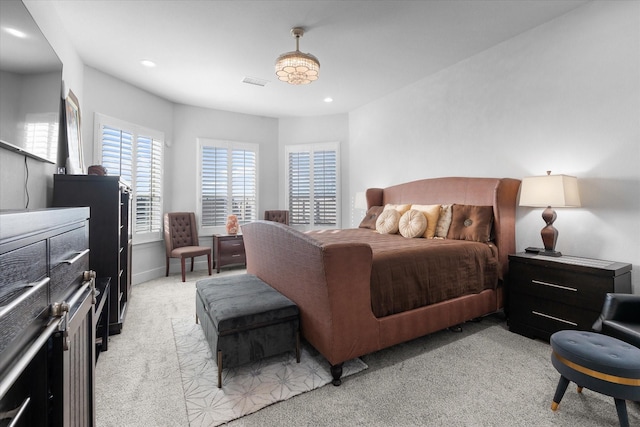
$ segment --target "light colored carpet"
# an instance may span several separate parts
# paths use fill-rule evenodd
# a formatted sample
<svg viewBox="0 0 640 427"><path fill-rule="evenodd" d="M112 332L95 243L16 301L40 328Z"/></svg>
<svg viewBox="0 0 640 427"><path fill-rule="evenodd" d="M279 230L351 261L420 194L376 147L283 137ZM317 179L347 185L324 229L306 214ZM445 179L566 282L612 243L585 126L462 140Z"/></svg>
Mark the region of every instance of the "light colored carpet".
<svg viewBox="0 0 640 427"><path fill-rule="evenodd" d="M549 344L511 333L502 319L491 316L479 323L466 323L462 334L443 331L362 357L369 368L344 379L340 387L328 385L269 406L227 424L232 427L245 426L528 426L578 426L585 427L618 426L618 421L613 399L586 389L581 394L576 393L575 385L571 384L557 412L550 411L550 405L559 376L551 364ZM109 350L101 355L96 370L97 427L124 426L189 426L187 404L184 396L171 318L195 318L195 281L207 275L197 272L188 274L186 283L181 283L179 274L134 286L122 334L110 337ZM631 426L640 427L640 404L627 402ZM244 270L228 270L220 274L239 274Z"/></svg>
<svg viewBox="0 0 640 427"><path fill-rule="evenodd" d="M332 379L328 363L316 350L304 343L302 344L300 363L296 362L294 351L223 371L221 390L217 386L217 367L206 339L199 324L195 324L192 319L173 319L173 326L190 427L201 427L216 426L252 413L272 404L327 385ZM343 377L347 377L363 370L367 367L359 358L346 362L343 368Z"/></svg>

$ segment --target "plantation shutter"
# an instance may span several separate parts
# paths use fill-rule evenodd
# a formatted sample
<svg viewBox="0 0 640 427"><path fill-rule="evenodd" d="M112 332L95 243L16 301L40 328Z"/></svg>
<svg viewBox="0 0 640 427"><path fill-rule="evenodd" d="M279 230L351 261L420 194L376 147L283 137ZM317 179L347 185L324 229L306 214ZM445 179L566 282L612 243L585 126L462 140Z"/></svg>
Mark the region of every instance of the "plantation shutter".
<svg viewBox="0 0 640 427"><path fill-rule="evenodd" d="M136 211L135 231L138 233L151 232L159 232L162 230L161 181L161 160L162 142L150 137L139 136L137 140L136 153L136 178L135 182L136 196Z"/></svg>
<svg viewBox="0 0 640 427"><path fill-rule="evenodd" d="M288 164L289 182L289 188L288 192L289 200L289 221L291 225L311 224L311 157L309 152L290 152Z"/></svg>
<svg viewBox="0 0 640 427"><path fill-rule="evenodd" d="M206 227L217 227L225 225L229 214L237 215L240 225L257 219L257 174L258 148L257 144L199 139L200 149L200 206L201 226Z"/></svg>
<svg viewBox="0 0 640 427"><path fill-rule="evenodd" d="M102 165L106 168L109 175L120 175L125 182L132 183L133 143L133 133L103 125L101 127L102 153Z"/></svg>
<svg viewBox="0 0 640 427"><path fill-rule="evenodd" d="M202 146L202 174L201 179L202 205L201 220L203 226L217 226L226 224L228 197L228 150L224 148L208 146Z"/></svg>
<svg viewBox="0 0 640 427"><path fill-rule="evenodd" d="M134 242L138 243L155 241L162 238L163 192L163 155L164 135L160 132L95 113L95 137L96 145L95 152L100 153L100 157L96 156L96 162L107 169L107 174L111 176L120 176L121 180L130 186L132 190L132 196L133 222L132 227Z"/></svg>
<svg viewBox="0 0 640 427"><path fill-rule="evenodd" d="M337 156L335 150L325 150L323 151L316 151L312 154L314 159L313 166L314 220L314 225L336 225L337 221Z"/></svg>
<svg viewBox="0 0 640 427"><path fill-rule="evenodd" d="M256 157L255 152L247 150L232 150L232 157L231 193L232 203L231 212L237 216L240 223L245 223L256 219L256 196L257 192L256 179Z"/></svg>
<svg viewBox="0 0 640 427"><path fill-rule="evenodd" d="M287 172L287 204L289 209L290 225L333 226L337 226L339 221L339 199L338 195L339 183L339 155L337 143L321 143L310 145L292 145L286 147Z"/></svg>

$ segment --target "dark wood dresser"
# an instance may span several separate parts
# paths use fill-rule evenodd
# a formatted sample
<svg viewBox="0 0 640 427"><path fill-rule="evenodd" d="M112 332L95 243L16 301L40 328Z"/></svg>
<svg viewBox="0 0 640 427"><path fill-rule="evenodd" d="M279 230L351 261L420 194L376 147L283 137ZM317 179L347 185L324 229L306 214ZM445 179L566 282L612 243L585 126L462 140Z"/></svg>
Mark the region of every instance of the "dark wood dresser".
<svg viewBox="0 0 640 427"><path fill-rule="evenodd" d="M221 268L230 265L246 265L246 258L243 237L241 234L231 235L223 235L215 234L213 238L214 259L217 272L219 273Z"/></svg>
<svg viewBox="0 0 640 427"><path fill-rule="evenodd" d="M509 330L526 336L537 337L547 340L553 333L563 329L592 330L592 325L601 313L606 293L631 293L631 264L571 256L553 257L528 253L509 254L508 302L507 310Z"/></svg>
<svg viewBox="0 0 640 427"><path fill-rule="evenodd" d="M99 278L110 277L109 334L121 333L131 289L132 221L131 188L117 176L73 175L54 175L54 185L53 206L60 207L88 206L91 211L91 220L89 228L90 244L90 268L95 271Z"/></svg>
<svg viewBox="0 0 640 427"><path fill-rule="evenodd" d="M94 426L95 312L95 276L89 269L88 223L89 208L0 212L0 425L24 426Z"/></svg>

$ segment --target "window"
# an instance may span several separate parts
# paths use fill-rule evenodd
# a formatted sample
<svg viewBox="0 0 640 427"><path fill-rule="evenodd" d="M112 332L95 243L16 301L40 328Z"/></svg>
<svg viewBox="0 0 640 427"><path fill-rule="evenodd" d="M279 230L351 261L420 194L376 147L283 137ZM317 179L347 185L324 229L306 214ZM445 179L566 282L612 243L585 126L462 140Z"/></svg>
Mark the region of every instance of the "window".
<svg viewBox="0 0 640 427"><path fill-rule="evenodd" d="M286 157L286 178L287 185L286 202L290 212L290 225L328 226L339 227L339 143L322 143L310 145L293 145L285 147Z"/></svg>
<svg viewBox="0 0 640 427"><path fill-rule="evenodd" d="M109 175L120 175L122 180L131 185L134 211L133 231L135 242L141 242L162 239L162 171L164 134L102 115L96 114L96 140L99 144L99 157L98 162L106 168Z"/></svg>
<svg viewBox="0 0 640 427"><path fill-rule="evenodd" d="M198 156L200 188L200 193L198 199L201 227L216 227L225 225L228 215L233 214L237 216L240 224L246 223L257 219L257 178L258 144L223 141L198 138Z"/></svg>

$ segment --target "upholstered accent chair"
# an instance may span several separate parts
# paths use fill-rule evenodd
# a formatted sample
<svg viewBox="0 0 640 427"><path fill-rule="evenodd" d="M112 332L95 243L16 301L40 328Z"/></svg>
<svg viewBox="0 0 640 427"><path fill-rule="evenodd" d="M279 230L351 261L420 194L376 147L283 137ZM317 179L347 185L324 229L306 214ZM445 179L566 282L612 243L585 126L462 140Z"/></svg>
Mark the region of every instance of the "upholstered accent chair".
<svg viewBox="0 0 640 427"><path fill-rule="evenodd" d="M593 325L594 330L603 334L609 335L640 348L640 295L633 294L611 293L607 293L603 306L602 313Z"/></svg>
<svg viewBox="0 0 640 427"><path fill-rule="evenodd" d="M266 210L265 213L264 219L270 221L279 222L289 226L289 210Z"/></svg>
<svg viewBox="0 0 640 427"><path fill-rule="evenodd" d="M212 247L200 246L197 231L197 224L194 212L175 212L164 214L164 236L166 251L166 276L169 275L170 258L179 258L181 261L182 282L185 282L185 258L191 258L191 271L193 271L194 257L206 255L208 264L208 274L212 276Z"/></svg>

